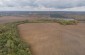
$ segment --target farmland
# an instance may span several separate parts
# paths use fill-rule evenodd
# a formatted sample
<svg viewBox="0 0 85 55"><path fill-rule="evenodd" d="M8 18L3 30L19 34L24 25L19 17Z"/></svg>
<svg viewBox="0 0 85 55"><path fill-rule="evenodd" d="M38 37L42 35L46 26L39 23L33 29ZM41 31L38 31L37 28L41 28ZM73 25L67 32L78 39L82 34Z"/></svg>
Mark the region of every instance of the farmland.
<svg viewBox="0 0 85 55"><path fill-rule="evenodd" d="M20 35L21 39L30 45L30 50L31 48L32 55L85 55L85 23L80 23L76 25L61 25L57 23L29 23L25 24L22 24L18 26L20 33Z"/></svg>
<svg viewBox="0 0 85 55"><path fill-rule="evenodd" d="M16 11L15 14L13 12L11 16L9 12L8 11L9 15L4 16L0 16L0 55L85 55L84 50L85 52L85 43L84 45L85 41L85 23L79 23L79 21L83 21L85 22L84 14L78 13L80 14L69 14L67 15L68 12L64 14L64 13L60 12L62 13L57 12L59 13L52 12L51 14L44 12L46 13L42 12L41 15L39 11L37 15L35 11L35 14L28 15L27 11L26 14L27 14L26 16L23 12L19 13L21 15L16 15ZM75 20L70 20L68 19L71 18ZM62 19L65 19L64 18L69 20L64 20ZM60 20L57 19L59 18ZM25 15L22 15L23 14Z"/></svg>

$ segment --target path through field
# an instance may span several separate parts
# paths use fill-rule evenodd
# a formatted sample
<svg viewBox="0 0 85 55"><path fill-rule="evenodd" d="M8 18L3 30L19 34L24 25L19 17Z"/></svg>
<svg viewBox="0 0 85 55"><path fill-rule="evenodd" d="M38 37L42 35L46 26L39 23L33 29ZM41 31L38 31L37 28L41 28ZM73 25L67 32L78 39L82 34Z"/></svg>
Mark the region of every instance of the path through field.
<svg viewBox="0 0 85 55"><path fill-rule="evenodd" d="M60 25L56 23L29 23L27 24L22 24L18 26L19 28L21 38L30 45L30 48L32 52L32 55L85 55L85 23L81 23L77 25L68 25L66 26Z"/></svg>

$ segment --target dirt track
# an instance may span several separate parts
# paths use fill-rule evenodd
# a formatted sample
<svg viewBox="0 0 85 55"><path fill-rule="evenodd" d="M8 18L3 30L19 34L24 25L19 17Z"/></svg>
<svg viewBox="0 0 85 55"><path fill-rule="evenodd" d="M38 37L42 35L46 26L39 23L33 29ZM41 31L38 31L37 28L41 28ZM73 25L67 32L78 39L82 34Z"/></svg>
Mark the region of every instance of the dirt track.
<svg viewBox="0 0 85 55"><path fill-rule="evenodd" d="M85 23L81 23L77 25L70 25L66 26L60 25L56 23L30 23L28 24L22 24L18 26L19 28L21 38L25 41L31 46L31 50L33 55L85 55Z"/></svg>

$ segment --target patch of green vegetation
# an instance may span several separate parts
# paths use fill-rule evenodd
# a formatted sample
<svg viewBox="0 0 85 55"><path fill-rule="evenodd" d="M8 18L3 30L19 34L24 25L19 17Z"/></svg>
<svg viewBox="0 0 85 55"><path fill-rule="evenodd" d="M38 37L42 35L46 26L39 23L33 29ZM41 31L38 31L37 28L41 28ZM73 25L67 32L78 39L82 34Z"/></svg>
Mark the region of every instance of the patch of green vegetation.
<svg viewBox="0 0 85 55"><path fill-rule="evenodd" d="M54 23L55 22L56 24L58 20L54 19L39 19L35 21L32 22L41 23Z"/></svg>
<svg viewBox="0 0 85 55"><path fill-rule="evenodd" d="M31 55L29 48L29 46L27 45L20 39L18 31L17 25L29 22L26 20L27 21L17 22L9 23L5 24L1 24L0 27L0 55Z"/></svg>
<svg viewBox="0 0 85 55"><path fill-rule="evenodd" d="M40 20L33 21L31 22L40 23L58 23L62 25L74 25L78 24L78 21L76 20L70 20L58 19L38 19Z"/></svg>
<svg viewBox="0 0 85 55"><path fill-rule="evenodd" d="M78 24L78 21L74 20L58 20L58 24L59 23L63 25L74 25Z"/></svg>

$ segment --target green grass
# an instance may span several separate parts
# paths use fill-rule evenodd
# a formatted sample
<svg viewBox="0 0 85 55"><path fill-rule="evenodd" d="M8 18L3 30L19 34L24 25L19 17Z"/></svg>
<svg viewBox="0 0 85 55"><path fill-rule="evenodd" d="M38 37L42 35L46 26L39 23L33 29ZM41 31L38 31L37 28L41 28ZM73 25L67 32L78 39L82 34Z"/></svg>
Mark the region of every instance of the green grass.
<svg viewBox="0 0 85 55"><path fill-rule="evenodd" d="M24 21L20 22L16 22L12 23L2 24L0 26L0 55L31 55L29 48L29 46L27 45L20 39L17 26L18 25L23 23L27 23L29 21Z"/></svg>
<svg viewBox="0 0 85 55"><path fill-rule="evenodd" d="M31 22L35 22L38 23L36 22L45 23L58 23L62 25L74 25L78 24L78 21L76 20L69 20L59 19L61 20L57 19L38 19L40 20L33 21Z"/></svg>
<svg viewBox="0 0 85 55"><path fill-rule="evenodd" d="M58 20L58 23L62 25L74 25L78 24L78 21L76 20Z"/></svg>

